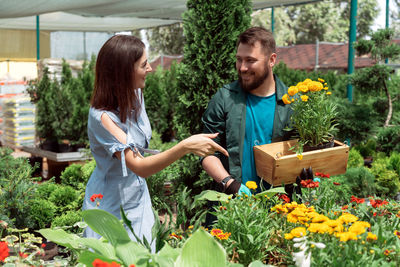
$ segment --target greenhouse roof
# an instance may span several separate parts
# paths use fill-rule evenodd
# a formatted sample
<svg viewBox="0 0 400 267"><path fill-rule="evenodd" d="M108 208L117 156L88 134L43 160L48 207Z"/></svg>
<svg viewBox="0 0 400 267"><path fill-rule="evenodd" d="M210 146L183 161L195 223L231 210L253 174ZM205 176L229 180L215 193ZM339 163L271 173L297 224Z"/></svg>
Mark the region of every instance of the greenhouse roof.
<svg viewBox="0 0 400 267"><path fill-rule="evenodd" d="M50 0L0 0L0 29L27 29L31 30L36 29L36 15L40 15L40 29L54 31L125 31L171 24L181 21L182 19L181 15L186 9L186 4L187 0L64 0L60 1ZM253 0L253 9L258 9L315 2L320 0Z"/></svg>

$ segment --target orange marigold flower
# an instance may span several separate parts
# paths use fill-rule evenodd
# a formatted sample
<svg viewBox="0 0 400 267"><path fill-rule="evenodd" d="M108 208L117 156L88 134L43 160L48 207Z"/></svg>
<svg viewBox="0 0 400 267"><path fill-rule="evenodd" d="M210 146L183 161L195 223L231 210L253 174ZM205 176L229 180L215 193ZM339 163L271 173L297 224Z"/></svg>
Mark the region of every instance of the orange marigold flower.
<svg viewBox="0 0 400 267"><path fill-rule="evenodd" d="M298 88L295 86L290 86L288 89L288 94L291 96L293 96L298 93Z"/></svg>
<svg viewBox="0 0 400 267"><path fill-rule="evenodd" d="M285 104L290 104L291 102L289 98L288 94L284 94L282 98L282 100L284 103Z"/></svg>
<svg viewBox="0 0 400 267"><path fill-rule="evenodd" d="M394 250L390 250L386 249L384 252L384 255L388 256L390 253L394 252Z"/></svg>

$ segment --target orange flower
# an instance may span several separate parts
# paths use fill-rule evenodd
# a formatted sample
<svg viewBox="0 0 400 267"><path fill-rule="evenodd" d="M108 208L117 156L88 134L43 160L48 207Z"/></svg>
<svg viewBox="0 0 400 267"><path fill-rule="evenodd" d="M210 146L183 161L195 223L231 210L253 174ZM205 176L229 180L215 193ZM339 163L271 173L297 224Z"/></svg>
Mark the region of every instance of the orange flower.
<svg viewBox="0 0 400 267"><path fill-rule="evenodd" d="M28 256L29 255L22 252L19 252L19 256L22 258L27 258Z"/></svg>
<svg viewBox="0 0 400 267"><path fill-rule="evenodd" d="M169 235L170 239L175 239L173 238L180 240L182 240L182 236L181 235L177 235L177 234L173 232L173 233Z"/></svg>
<svg viewBox="0 0 400 267"><path fill-rule="evenodd" d="M316 181L315 183L313 180L309 179L307 180L302 180L300 183L302 187L309 188L314 188L319 187L319 182Z"/></svg>
<svg viewBox="0 0 400 267"><path fill-rule="evenodd" d="M376 208L381 206L389 204L388 203L388 201L384 200L378 200L370 199L370 204L371 202L372 207Z"/></svg>

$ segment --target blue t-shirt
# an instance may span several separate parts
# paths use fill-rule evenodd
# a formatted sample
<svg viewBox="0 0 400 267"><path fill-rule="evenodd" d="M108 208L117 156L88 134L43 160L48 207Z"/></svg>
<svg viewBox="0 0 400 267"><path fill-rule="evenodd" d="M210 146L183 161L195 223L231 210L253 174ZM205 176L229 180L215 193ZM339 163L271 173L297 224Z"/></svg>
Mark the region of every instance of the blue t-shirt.
<svg viewBox="0 0 400 267"><path fill-rule="evenodd" d="M276 102L275 94L265 97L261 97L251 94L247 94L246 105L246 124L242 163L242 182L244 185L248 181L255 181L258 186L258 191L260 191L260 179L257 175L254 157L253 147L259 145L267 144L271 143ZM269 189L270 185L264 181L263 185L265 189Z"/></svg>

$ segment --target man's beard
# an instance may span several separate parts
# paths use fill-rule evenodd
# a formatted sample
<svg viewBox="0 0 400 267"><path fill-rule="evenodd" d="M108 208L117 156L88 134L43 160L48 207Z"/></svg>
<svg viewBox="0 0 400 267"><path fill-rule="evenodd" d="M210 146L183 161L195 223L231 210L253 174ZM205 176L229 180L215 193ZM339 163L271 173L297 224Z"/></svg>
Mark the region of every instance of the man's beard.
<svg viewBox="0 0 400 267"><path fill-rule="evenodd" d="M254 78L253 82L248 83L244 83L241 76L241 72L239 70L238 73L239 79L239 83L242 89L248 92L250 92L258 88L269 76L269 69L267 65L263 72L261 75L257 75L253 72L249 72L247 73L251 74Z"/></svg>

